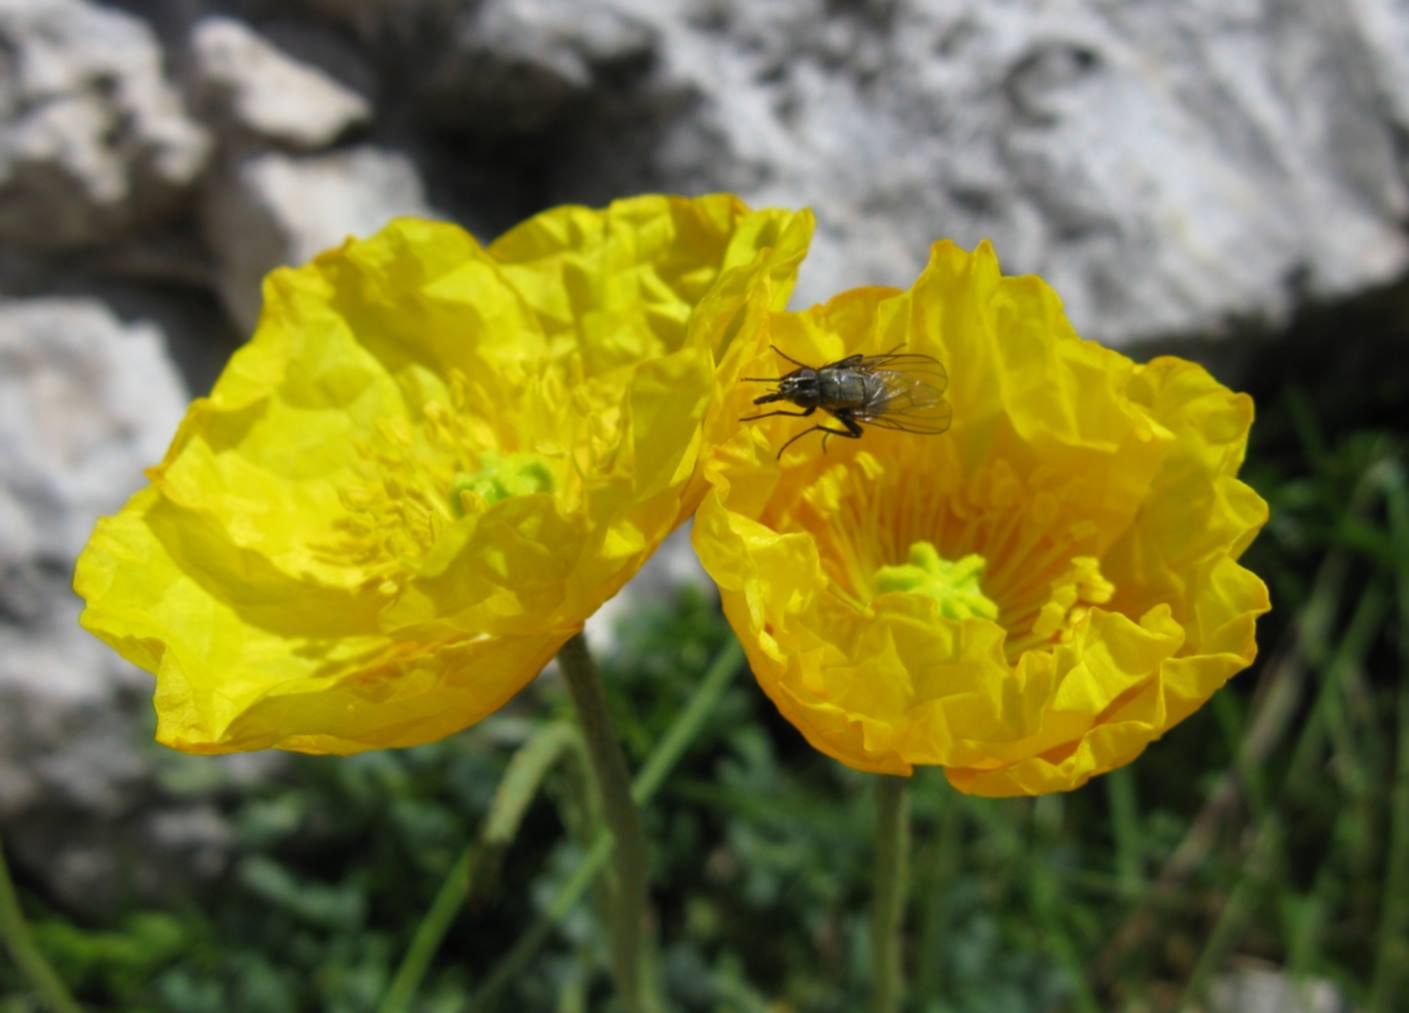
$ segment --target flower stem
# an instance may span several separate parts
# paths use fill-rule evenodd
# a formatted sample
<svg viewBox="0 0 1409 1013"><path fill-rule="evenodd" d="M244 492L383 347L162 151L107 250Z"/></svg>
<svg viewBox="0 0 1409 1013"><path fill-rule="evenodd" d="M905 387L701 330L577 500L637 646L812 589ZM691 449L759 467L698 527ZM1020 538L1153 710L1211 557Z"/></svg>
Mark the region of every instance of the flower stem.
<svg viewBox="0 0 1409 1013"><path fill-rule="evenodd" d="M875 882L871 921L871 948L873 981L871 1010L875 1013L893 1013L900 1009L903 987L901 953L908 874L908 856L910 839L908 777L879 775L876 783Z"/></svg>
<svg viewBox="0 0 1409 1013"><path fill-rule="evenodd" d="M4 860L3 850L0 850L0 939L8 949L17 967L46 1005L56 1013L79 1013L80 1008L70 994L62 981L34 944L20 906Z"/></svg>
<svg viewBox="0 0 1409 1013"><path fill-rule="evenodd" d="M631 782L624 755L611 724L602 682L583 635L579 633L570 638L556 655L569 689L581 725L606 824L615 839L613 904L609 916L611 931L613 972L621 1000L629 1013L643 1010L643 956L648 908L648 854L639 814L631 793Z"/></svg>
<svg viewBox="0 0 1409 1013"><path fill-rule="evenodd" d="M633 784L633 798L641 805L649 802L704 728L741 668L744 655L738 640L730 639L693 690L689 700L643 765ZM603 831L597 838L570 877L558 887L544 910L518 939L471 999L470 1008L474 1010L499 1008L504 989L531 965L555 928L570 912L613 853L614 840Z"/></svg>

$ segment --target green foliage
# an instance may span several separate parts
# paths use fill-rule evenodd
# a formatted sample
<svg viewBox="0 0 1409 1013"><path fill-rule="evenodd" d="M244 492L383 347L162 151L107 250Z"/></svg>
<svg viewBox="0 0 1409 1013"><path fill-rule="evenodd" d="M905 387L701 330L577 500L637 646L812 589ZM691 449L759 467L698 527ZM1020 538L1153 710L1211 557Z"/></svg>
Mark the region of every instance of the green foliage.
<svg viewBox="0 0 1409 1013"><path fill-rule="evenodd" d="M957 796L934 770L916 776L907 962L911 1008L931 1012L1112 1008L1168 1009L1198 998L1222 972L1254 963L1332 982L1350 1001L1388 1011L1409 983L1409 679L1409 482L1404 433L1327 423L1306 388L1282 379L1259 393L1260 418L1246 474L1272 504L1272 520L1248 560L1271 583L1275 610L1260 627L1260 662L1128 768L1065 797L994 801ZM84 1003L107 1009L169 1011L377 1010L438 892L445 903L410 1010L468 1010L468 1000L578 869L593 829L567 743L535 738L570 712L557 680L541 679L502 713L446 743L343 759L293 757L274 779L220 785L238 842L229 873L206 895L163 911L132 911L98 924L22 891L37 946ZM870 973L866 932L872 870L870 780L812 751L748 679L733 681L646 813L662 969L671 1010L861 1009ZM603 669L614 717L635 770L651 756L731 635L709 596L688 590L631 618ZM589 903L576 905L501 999L502 1009L612 1009L604 932ZM38 1009L14 969L0 963L0 1011ZM210 792L213 765L173 763L171 789ZM479 844L513 757L519 755L490 847L509 842L497 860Z"/></svg>

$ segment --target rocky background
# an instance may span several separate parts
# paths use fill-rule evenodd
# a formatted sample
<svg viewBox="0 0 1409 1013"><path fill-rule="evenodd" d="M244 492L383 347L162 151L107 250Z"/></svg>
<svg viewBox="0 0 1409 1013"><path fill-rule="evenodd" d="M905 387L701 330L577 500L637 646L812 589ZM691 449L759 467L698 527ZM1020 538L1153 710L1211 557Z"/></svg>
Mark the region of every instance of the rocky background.
<svg viewBox="0 0 1409 1013"><path fill-rule="evenodd" d="M0 0L0 833L18 865L79 908L163 892L220 870L226 840L217 793L279 761L257 757L194 768L147 746L149 683L78 629L69 571L96 515L114 510L162 452L188 397L204 391L258 314L261 276L401 214L444 215L486 238L544 206L644 192L734 190L755 205L814 206L820 229L801 281L801 303L862 283L909 284L934 238L993 239L1009 271L1039 271L1061 291L1079 332L1113 343L1277 331L1308 301L1340 300L1403 276L1409 259L1409 5L1393 0L1122 0L286 0L279 2Z"/></svg>

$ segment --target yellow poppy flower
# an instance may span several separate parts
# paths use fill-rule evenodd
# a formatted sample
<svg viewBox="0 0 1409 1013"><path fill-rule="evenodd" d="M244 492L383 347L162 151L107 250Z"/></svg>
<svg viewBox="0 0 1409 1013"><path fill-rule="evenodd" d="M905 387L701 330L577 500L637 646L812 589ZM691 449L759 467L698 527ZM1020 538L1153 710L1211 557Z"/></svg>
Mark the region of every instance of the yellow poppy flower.
<svg viewBox="0 0 1409 1013"><path fill-rule="evenodd" d="M953 425L937 436L868 427L859 440L806 436L774 460L785 440L817 420L780 417L747 423L705 468L713 487L696 518L694 540L764 690L816 748L858 769L908 775L916 764L941 765L956 788L979 795L1037 794L1070 789L1129 761L1254 659L1254 619L1269 608L1266 586L1236 561L1267 517L1265 502L1236 478L1253 413L1251 399L1223 388L1196 364L1167 357L1142 366L1073 333L1052 290L1037 277L1003 277L987 243L971 254L943 241L910 291L876 288L852 290L804 313L775 315L770 339L787 355L812 365L895 349L932 356L946 368ZM741 417L764 387L741 384L732 401ZM778 356L766 352L753 367L755 377L779 374Z"/></svg>
<svg viewBox="0 0 1409 1013"><path fill-rule="evenodd" d="M741 362L757 353L768 311L783 307L811 234L810 214L750 210L732 196L695 199L649 196L621 201L602 211L566 206L536 216L484 248L456 225L408 219L266 279L263 316L251 343L238 351L208 397L194 402L162 464L120 513L101 521L77 565L75 587L87 603L82 622L129 660L157 674L158 740L182 750L211 753L271 747L337 753L428 742L476 722L520 690L696 505L704 489L700 453L738 425L718 410L721 384L736 384Z"/></svg>

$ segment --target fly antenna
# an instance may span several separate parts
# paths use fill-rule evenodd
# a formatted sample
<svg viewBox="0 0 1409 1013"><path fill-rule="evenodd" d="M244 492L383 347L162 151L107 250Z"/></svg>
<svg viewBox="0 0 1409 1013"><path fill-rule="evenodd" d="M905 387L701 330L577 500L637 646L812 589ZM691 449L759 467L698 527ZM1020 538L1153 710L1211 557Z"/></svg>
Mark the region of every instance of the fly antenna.
<svg viewBox="0 0 1409 1013"><path fill-rule="evenodd" d="M801 368L808 368L805 363L800 362L785 353L775 345L770 344L770 348L777 354L789 362Z"/></svg>

